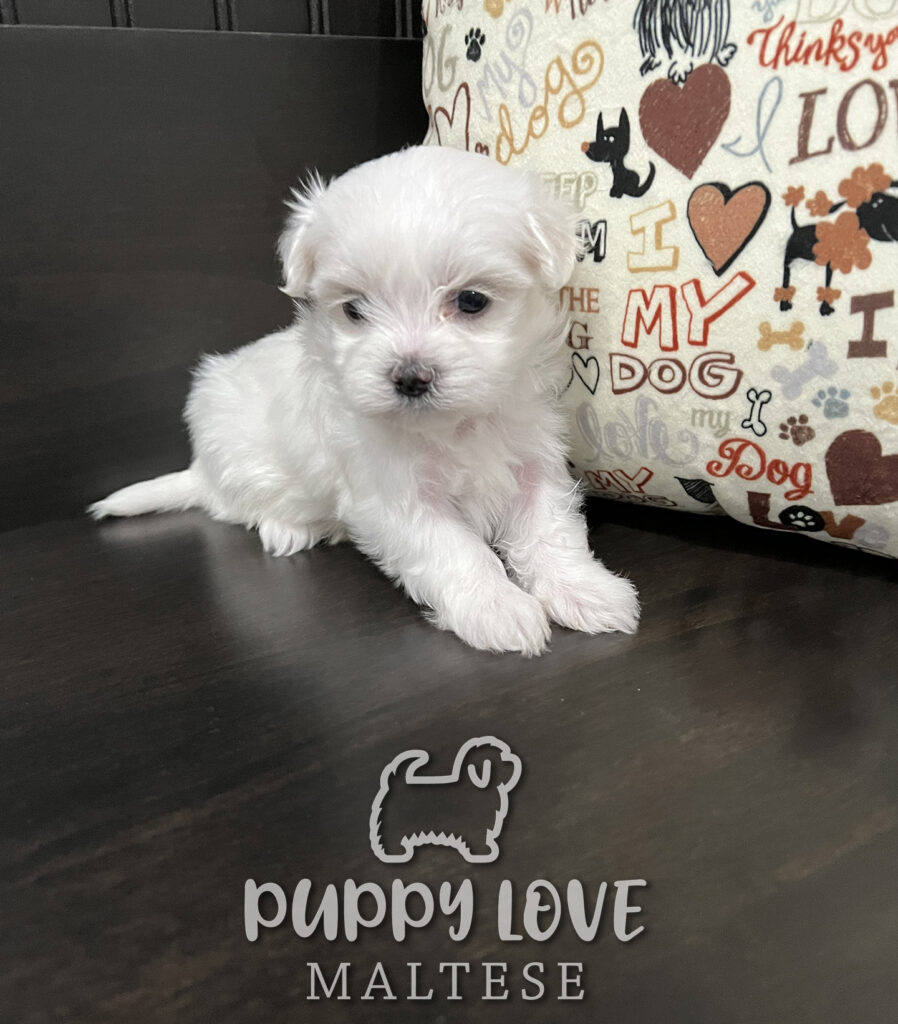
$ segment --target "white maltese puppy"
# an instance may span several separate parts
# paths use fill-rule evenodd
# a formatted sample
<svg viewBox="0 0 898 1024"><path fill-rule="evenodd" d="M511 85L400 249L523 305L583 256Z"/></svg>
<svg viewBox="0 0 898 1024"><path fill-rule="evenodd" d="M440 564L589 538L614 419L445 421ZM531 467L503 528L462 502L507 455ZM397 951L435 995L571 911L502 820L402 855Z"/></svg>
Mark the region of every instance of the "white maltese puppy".
<svg viewBox="0 0 898 1024"><path fill-rule="evenodd" d="M606 569L590 552L578 491L566 468L563 418L556 399L568 373L562 351L567 325L557 294L573 270L577 249L574 214L545 193L536 179L471 153L419 146L363 164L326 186L315 178L296 196L280 246L286 293L298 301L294 325L230 353L205 357L196 373L185 411L194 459L188 469L124 488L89 508L96 518L201 507L218 519L258 529L264 550L280 556L348 537L422 606L433 623L478 649L538 655L550 640L550 621L584 632L636 631L639 604L632 584Z"/></svg>

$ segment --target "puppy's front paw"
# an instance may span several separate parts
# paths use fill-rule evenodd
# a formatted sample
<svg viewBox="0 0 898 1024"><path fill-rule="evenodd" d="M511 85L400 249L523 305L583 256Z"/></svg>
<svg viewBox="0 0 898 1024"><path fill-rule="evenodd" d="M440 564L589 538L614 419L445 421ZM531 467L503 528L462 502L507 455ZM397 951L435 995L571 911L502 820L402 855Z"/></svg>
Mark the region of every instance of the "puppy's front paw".
<svg viewBox="0 0 898 1024"><path fill-rule="evenodd" d="M509 581L502 585L483 587L478 592L454 598L432 614L432 619L438 627L452 631L473 648L497 653L518 652L527 657L539 655L544 651L550 637L550 623L541 602Z"/></svg>
<svg viewBox="0 0 898 1024"><path fill-rule="evenodd" d="M553 621L567 628L592 634L610 632L635 633L639 619L639 604L637 591L630 581L612 573L599 562L594 560L573 571L567 571L562 578L540 580L532 589Z"/></svg>

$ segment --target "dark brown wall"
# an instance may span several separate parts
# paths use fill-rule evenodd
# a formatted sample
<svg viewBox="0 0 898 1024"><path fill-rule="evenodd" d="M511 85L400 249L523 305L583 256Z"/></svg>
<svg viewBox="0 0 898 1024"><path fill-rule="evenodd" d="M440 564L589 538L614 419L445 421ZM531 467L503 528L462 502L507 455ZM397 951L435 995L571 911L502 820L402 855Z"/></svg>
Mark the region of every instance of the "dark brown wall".
<svg viewBox="0 0 898 1024"><path fill-rule="evenodd" d="M422 35L419 0L0 0L0 24L155 28L362 36L386 38L413 38Z"/></svg>
<svg viewBox="0 0 898 1024"><path fill-rule="evenodd" d="M72 513L132 475L153 475L188 458L180 418L191 367L201 351L226 350L286 324L291 318L291 303L276 289L281 277L274 250L289 188L307 167L333 176L364 160L421 140L427 124L420 92L421 43L413 40L215 32L125 31L24 27L0 30L0 95L3 108L0 173L0 529Z"/></svg>

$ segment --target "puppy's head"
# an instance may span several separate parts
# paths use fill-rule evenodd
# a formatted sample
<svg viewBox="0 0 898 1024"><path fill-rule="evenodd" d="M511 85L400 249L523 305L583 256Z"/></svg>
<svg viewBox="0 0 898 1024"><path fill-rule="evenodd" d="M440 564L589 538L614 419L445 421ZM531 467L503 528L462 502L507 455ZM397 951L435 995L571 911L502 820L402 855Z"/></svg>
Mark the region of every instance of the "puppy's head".
<svg viewBox="0 0 898 1024"><path fill-rule="evenodd" d="M359 166L325 187L317 177L296 198L280 245L286 292L306 305L306 343L314 348L347 402L365 414L402 416L417 424L464 418L500 409L515 396L522 381L538 378L552 362L565 329L557 294L573 271L578 245L574 212L549 197L531 175L504 168L484 157L450 149L416 147Z"/></svg>

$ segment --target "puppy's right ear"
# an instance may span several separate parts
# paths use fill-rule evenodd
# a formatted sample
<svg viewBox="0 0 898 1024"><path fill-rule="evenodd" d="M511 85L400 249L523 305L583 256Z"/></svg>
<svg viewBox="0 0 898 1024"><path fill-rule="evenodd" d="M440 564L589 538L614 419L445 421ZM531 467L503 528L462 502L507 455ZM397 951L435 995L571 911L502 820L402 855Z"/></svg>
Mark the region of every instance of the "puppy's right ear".
<svg viewBox="0 0 898 1024"><path fill-rule="evenodd" d="M293 298L300 299L306 297L308 287L314 268L314 248L311 242L311 227L315 218L319 201L328 187L317 172L312 172L300 187L292 190L292 199L287 204L290 211L286 226L279 240L278 249L283 269L284 285L280 290Z"/></svg>

